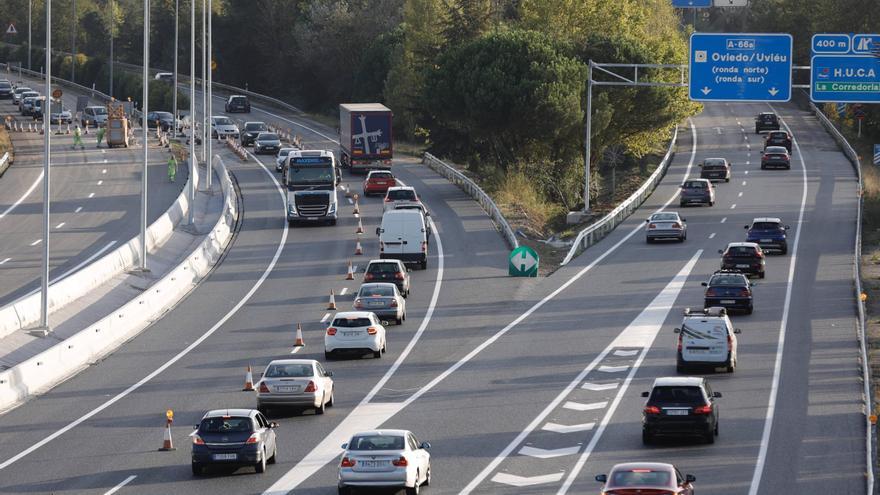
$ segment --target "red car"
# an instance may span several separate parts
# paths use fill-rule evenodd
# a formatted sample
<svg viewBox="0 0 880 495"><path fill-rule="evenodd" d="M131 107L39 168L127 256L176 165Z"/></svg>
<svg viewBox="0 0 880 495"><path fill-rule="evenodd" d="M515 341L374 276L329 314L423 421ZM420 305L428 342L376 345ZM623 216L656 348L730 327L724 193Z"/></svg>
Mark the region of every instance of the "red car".
<svg viewBox="0 0 880 495"><path fill-rule="evenodd" d="M601 495L694 495L693 483L696 478L689 474L683 476L675 466L665 463L639 462L641 463L627 463L615 465L608 475L602 474L595 476L596 481L604 483Z"/></svg>
<svg viewBox="0 0 880 495"><path fill-rule="evenodd" d="M390 187L396 187L398 184L391 172L387 171L374 170L369 172L363 183L363 193L365 197L374 194L380 194L384 195Z"/></svg>

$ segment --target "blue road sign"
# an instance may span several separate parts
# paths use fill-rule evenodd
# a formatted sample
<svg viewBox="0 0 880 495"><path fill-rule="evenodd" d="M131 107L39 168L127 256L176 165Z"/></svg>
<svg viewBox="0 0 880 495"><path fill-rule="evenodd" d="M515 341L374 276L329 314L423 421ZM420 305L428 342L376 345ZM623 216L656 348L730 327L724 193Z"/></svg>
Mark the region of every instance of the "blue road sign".
<svg viewBox="0 0 880 495"><path fill-rule="evenodd" d="M692 33L690 40L689 97L695 101L789 101L791 96L792 50L792 37L788 34L696 33Z"/></svg>
<svg viewBox="0 0 880 495"><path fill-rule="evenodd" d="M850 52L850 37L846 34L817 34L812 37L812 50L813 54L845 54Z"/></svg>
<svg viewBox="0 0 880 495"><path fill-rule="evenodd" d="M672 4L674 8L708 8L712 6L712 0L672 0Z"/></svg>
<svg viewBox="0 0 880 495"><path fill-rule="evenodd" d="M811 86L810 91L812 102L880 103L880 58L869 55L816 55L812 57L811 70Z"/></svg>
<svg viewBox="0 0 880 495"><path fill-rule="evenodd" d="M880 45L880 34L854 34L852 37L851 51L853 54L866 55L871 55L874 50Z"/></svg>

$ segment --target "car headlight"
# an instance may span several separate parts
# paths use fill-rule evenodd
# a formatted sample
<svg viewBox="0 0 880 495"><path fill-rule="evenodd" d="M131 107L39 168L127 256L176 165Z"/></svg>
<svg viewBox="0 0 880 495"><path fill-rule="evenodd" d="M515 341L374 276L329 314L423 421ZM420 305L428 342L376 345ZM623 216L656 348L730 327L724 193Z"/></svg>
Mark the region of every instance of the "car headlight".
<svg viewBox="0 0 880 495"><path fill-rule="evenodd" d="M334 202L330 204L328 211L329 214L333 214L336 213L337 207L337 203Z"/></svg>
<svg viewBox="0 0 880 495"><path fill-rule="evenodd" d="M295 215L296 213L296 209L293 203L289 203L288 206L288 211L291 215Z"/></svg>

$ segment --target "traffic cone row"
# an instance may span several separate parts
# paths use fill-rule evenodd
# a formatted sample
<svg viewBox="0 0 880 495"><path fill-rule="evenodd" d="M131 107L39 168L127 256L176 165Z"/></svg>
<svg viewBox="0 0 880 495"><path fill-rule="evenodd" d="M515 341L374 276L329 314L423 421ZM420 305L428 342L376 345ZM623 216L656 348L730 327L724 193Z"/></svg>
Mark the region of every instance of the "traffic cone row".
<svg viewBox="0 0 880 495"><path fill-rule="evenodd" d="M247 153L244 147L240 145L240 143L232 139L226 141L228 146L235 155L239 157L243 161L247 162Z"/></svg>
<svg viewBox="0 0 880 495"><path fill-rule="evenodd" d="M356 234L362 234L364 233L364 229L360 218L358 218L358 225L357 227Z"/></svg>
<svg viewBox="0 0 880 495"><path fill-rule="evenodd" d="M354 273L352 263L353 262L349 261L348 266L348 271L345 280L354 280Z"/></svg>
<svg viewBox="0 0 880 495"><path fill-rule="evenodd" d="M355 199L353 211L353 214L357 216L358 215L360 214L359 205L357 199Z"/></svg>
<svg viewBox="0 0 880 495"><path fill-rule="evenodd" d="M89 133L89 127L90 127L87 123L84 127L83 135L88 135Z"/></svg>
<svg viewBox="0 0 880 495"><path fill-rule="evenodd" d="M352 193L348 184L345 184L345 195L347 198L351 198L352 197Z"/></svg>
<svg viewBox="0 0 880 495"><path fill-rule="evenodd" d="M363 255L363 250L361 245L360 240L357 240L356 244L355 253L353 254L358 255Z"/></svg>
<svg viewBox="0 0 880 495"><path fill-rule="evenodd" d="M71 133L71 127L69 123L68 122L66 129L65 134L70 135Z"/></svg>

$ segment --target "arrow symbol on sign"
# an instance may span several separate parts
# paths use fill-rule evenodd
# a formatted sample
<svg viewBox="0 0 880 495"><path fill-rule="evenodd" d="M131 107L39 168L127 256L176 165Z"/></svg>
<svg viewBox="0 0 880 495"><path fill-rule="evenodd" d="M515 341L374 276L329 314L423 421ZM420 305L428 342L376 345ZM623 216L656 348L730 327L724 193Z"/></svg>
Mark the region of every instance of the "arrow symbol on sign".
<svg viewBox="0 0 880 495"><path fill-rule="evenodd" d="M709 88L705 86L700 90L704 95L708 95L712 90Z"/></svg>
<svg viewBox="0 0 880 495"><path fill-rule="evenodd" d="M769 92L771 96L776 96L776 94L780 91L773 87L767 92Z"/></svg>

